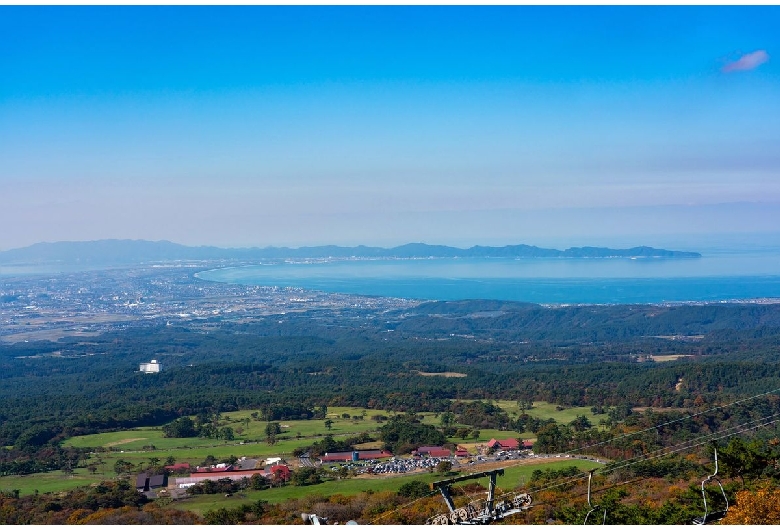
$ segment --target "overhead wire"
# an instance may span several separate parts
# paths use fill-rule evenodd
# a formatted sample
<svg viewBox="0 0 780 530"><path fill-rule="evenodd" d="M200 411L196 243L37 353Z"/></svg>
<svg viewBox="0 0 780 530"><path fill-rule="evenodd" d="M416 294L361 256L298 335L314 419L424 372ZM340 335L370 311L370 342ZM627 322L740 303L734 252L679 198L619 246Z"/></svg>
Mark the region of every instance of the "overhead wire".
<svg viewBox="0 0 780 530"><path fill-rule="evenodd" d="M715 411L725 409L738 404L742 404L749 401L775 393L780 392L780 387L773 390L761 393L726 404L717 406L712 408L694 413L675 420L672 420L637 431L616 436L604 441L583 446L577 449L578 451L611 443L621 439L631 437L648 432L657 430L663 427L700 416Z"/></svg>
<svg viewBox="0 0 780 530"><path fill-rule="evenodd" d="M675 445L670 448L662 448L630 459L615 467L599 469L601 475L606 475L620 469L698 447L705 444L742 433L752 429L763 427L780 421L780 412L762 418L753 419L738 425L724 429L728 431L738 429L747 425L773 418L777 419L758 425L754 425L732 433L724 434L720 431L713 433L709 433ZM714 407L630 433L625 433L600 442L582 446L569 452L575 453L588 449L612 443L619 440L632 437L700 416L709 413L727 408L780 392L780 388L778 388ZM551 484L526 492L530 494L538 493L576 483L582 479L589 476L590 472L583 472L571 476L565 481ZM385 512L373 520L372 523L437 493L435 490L430 493L416 499L389 512ZM496 497L497 500L513 495L515 493L507 493ZM693 443L703 439L706 440Z"/></svg>
<svg viewBox="0 0 780 530"><path fill-rule="evenodd" d="M761 427L780 421L780 412L761 418L751 420L724 430L706 434L677 444L670 447L664 447L622 462L615 466L599 469L601 475L609 474L617 470L647 461L692 449L713 441L736 435L754 428ZM533 493L564 486L588 476L588 471L572 476L568 480L552 484L545 487L529 491L529 493ZM777 418L771 421L765 421L772 418ZM737 432L727 432L733 430Z"/></svg>
<svg viewBox="0 0 780 530"><path fill-rule="evenodd" d="M767 426L780 421L780 412L760 418L750 420L723 430L710 433L680 443L673 446L659 449L639 456L621 463L617 466L599 469L596 472L602 475L606 475L627 467L673 454L684 452L706 444L715 441L737 435L750 430ZM528 494L534 494L574 484L589 476L590 472L583 472L571 476L564 481L560 481L527 491ZM497 498L504 498L513 494L506 494Z"/></svg>
<svg viewBox="0 0 780 530"><path fill-rule="evenodd" d="M371 521L371 524L373 524L377 521L387 516L395 513L422 500L440 493L438 491L434 490L403 505L398 507L391 511L382 513Z"/></svg>
<svg viewBox="0 0 780 530"><path fill-rule="evenodd" d="M623 468L643 462L653 460L699 447L708 443L737 435L750 430L767 426L780 421L780 413L777 413L744 423L724 430L709 434L672 446L671 450L667 448L649 453L643 459L624 463L616 467L596 470L602 475L606 475ZM546 485L546 486L527 491L530 495L576 483L590 474L589 471L572 476L568 480ZM596 491L602 491L622 484L614 484ZM640 477L638 481L645 480L650 477ZM539 505L534 503L531 507Z"/></svg>

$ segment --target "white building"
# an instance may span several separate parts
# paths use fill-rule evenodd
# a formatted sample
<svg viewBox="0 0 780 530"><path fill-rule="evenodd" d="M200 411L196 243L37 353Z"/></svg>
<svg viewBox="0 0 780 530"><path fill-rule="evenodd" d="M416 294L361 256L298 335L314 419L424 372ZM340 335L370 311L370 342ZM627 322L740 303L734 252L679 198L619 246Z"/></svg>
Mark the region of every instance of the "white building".
<svg viewBox="0 0 780 530"><path fill-rule="evenodd" d="M162 365L156 360L151 360L151 363L141 363L139 370L144 373L157 373L162 371Z"/></svg>

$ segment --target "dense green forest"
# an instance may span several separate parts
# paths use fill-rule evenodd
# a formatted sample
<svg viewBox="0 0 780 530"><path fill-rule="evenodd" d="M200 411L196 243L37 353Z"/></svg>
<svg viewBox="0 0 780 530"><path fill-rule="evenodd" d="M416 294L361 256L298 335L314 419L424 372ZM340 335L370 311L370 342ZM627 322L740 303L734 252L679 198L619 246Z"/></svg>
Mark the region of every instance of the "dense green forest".
<svg viewBox="0 0 780 530"><path fill-rule="evenodd" d="M543 400L561 405L682 407L718 403L779 388L778 347L780 336L780 305L593 306L549 308L528 304L474 301L422 304L412 312L344 318L314 311L242 324L226 323L208 331L170 326L128 329L91 338L88 342L72 338L53 342L34 342L0 346L0 397L5 405L0 412L0 445L34 448L70 435L143 425L162 425L184 415L249 408L274 409L274 418L312 416L319 405L347 405L400 411L449 411L452 399L482 399ZM166 370L153 376L137 373L137 365L152 358L160 359ZM428 377L419 374L450 371L467 374L458 378ZM673 362L651 362L657 356L685 356Z"/></svg>
<svg viewBox="0 0 780 530"><path fill-rule="evenodd" d="M590 306L556 307L485 301L424 303L410 310L350 312L310 311L237 322L213 319L188 326L144 325L91 337L0 345L0 474L25 474L84 466L87 450L60 447L60 441L71 436L141 426L165 426L166 436L232 437L224 428L210 431L206 418L218 413L255 408L264 421L323 418L328 406L349 406L396 411L376 434L386 448L404 452L418 444L438 444L461 431L464 438L472 431L451 424L535 434L535 450L541 453L582 451L620 463L689 443L692 450L717 441L720 432L743 444L756 443L748 451L724 446L723 470L736 480L769 481L778 480L777 430L769 419L780 416L778 349L780 342L780 306L751 304L656 306ZM512 400L524 407L539 400L565 407L586 406L605 414L598 429L583 416L565 425L524 413L509 415L492 400ZM689 473L689 479L706 472L706 465L662 460L630 468L630 475L667 480ZM117 503L111 507L114 519L172 520L170 513ZM208 514L207 521L238 522L272 517L274 509L250 506L243 511ZM328 437L298 449L312 454L349 449L369 437L338 440ZM571 523L583 514L567 511L555 498L552 519ZM414 412L441 413L441 427L417 423ZM165 370L154 375L138 373L138 364L158 358ZM666 522L685 521L692 511L669 505ZM622 521L654 520L650 509L624 514ZM4 502L14 510L28 502L6 492ZM425 512L396 521L424 521ZM610 500L617 515L622 497ZM62 511L74 520L76 507ZM461 377L437 377L448 371ZM753 435L745 427L762 427Z"/></svg>

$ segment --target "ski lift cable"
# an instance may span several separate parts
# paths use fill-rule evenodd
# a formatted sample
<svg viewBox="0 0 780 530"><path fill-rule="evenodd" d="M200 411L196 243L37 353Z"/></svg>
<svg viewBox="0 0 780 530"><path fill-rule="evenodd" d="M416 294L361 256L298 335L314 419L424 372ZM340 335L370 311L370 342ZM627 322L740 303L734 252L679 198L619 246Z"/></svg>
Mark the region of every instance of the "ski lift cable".
<svg viewBox="0 0 780 530"><path fill-rule="evenodd" d="M652 426L642 430L617 436L604 441L579 447L572 452L577 452L590 448L608 444L615 441L648 432L711 412L728 408L779 392L780 388L761 393L726 404L715 407L680 418ZM605 474L640 462L647 461L694 448L712 441L739 434L751 429L767 426L780 420L776 420L760 425L752 426L742 430L678 449L647 458L645 454L636 458L631 462L606 470ZM541 492L575 483L588 476L588 471L574 475L565 481L528 491L529 494ZM431 492L391 511L383 514L374 519L372 523L437 493ZM732 427L726 430L738 428L750 423L759 422L780 415L780 412L769 416L751 421ZM703 437L709 438L721 432L708 434ZM497 499L510 496L511 492L497 497ZM671 447L677 447L692 442L688 441ZM648 454L653 455L656 451Z"/></svg>
<svg viewBox="0 0 780 530"><path fill-rule="evenodd" d="M716 433L722 435L714 439L717 440L730 437L755 428L763 427L779 422L780 418L763 423L757 426L750 426L732 433L722 434L724 432ZM651 477L640 477L631 479L615 484L609 485L593 491L590 493L596 493L625 485L647 480ZM646 459L651 460L672 454L682 452L687 449L692 449L706 444L714 440L705 440L691 446L679 449L663 454L657 455ZM533 506L551 505L550 503L540 503ZM587 492L575 495L580 497L587 495ZM775 417L775 414L764 419ZM633 463L623 467L637 463ZM538 492L544 489L539 489Z"/></svg>
<svg viewBox="0 0 780 530"><path fill-rule="evenodd" d="M705 434L679 443L675 445L667 447L663 447L647 453L626 460L622 462L623 466L640 462L657 453L661 453L666 452L677 447L686 446L705 438L714 438L731 430L740 429L745 426L762 422L768 419L780 416L780 412L763 418L755 419L727 428L723 430ZM759 427L761 425L753 425L751 428ZM616 468L608 468L611 469L618 469Z"/></svg>
<svg viewBox="0 0 780 530"><path fill-rule="evenodd" d="M431 496L437 495L440 493L437 491L431 491L425 495L411 501L391 511L382 513L371 521L371 524L375 524L375 522L387 516L395 513L416 503Z"/></svg>
<svg viewBox="0 0 780 530"><path fill-rule="evenodd" d="M724 430L702 436L689 441L678 444L669 448L665 448L663 452L656 451L649 453L642 459L625 463L604 471L600 474L605 475L632 465L691 450L711 442L737 435L750 430L771 425L780 421L780 412L756 420L752 420ZM595 470L571 476L568 480L527 491L528 494L534 494L576 483L600 470ZM437 493L433 492L403 505L391 511L382 514L372 520L372 524L382 519ZM647 479L647 477L637 478L596 490L592 494L615 487ZM509 497L512 493L496 496L496 500ZM539 503L532 506L544 505L547 503ZM756 424L763 421L764 423ZM736 430L735 432L727 432Z"/></svg>
<svg viewBox="0 0 780 530"><path fill-rule="evenodd" d="M671 420L666 422L631 433L627 433L612 438L608 440L580 447L578 450L586 449L603 445L625 438L648 432L689 419L719 410L724 409L772 394L780 392L780 387L773 390L761 393L726 404L715 407L679 418L675 420Z"/></svg>
<svg viewBox="0 0 780 530"><path fill-rule="evenodd" d="M571 453L578 453L586 449L608 444L621 439L630 437L656 430L663 427L718 410L723 409L775 393L780 392L780 388L769 391L739 400L702 411L680 418L652 426L635 432L623 434L597 443L581 446L568 452ZM585 472L581 477L588 476ZM753 421L760 421L764 418L760 420L750 420Z"/></svg>
<svg viewBox="0 0 780 530"><path fill-rule="evenodd" d="M728 432L722 431L712 434L720 436L712 436L700 437L698 442L684 447L679 447L664 453L651 456L642 461L648 461L683 452L705 445L711 442L737 435L750 430L767 426L779 422L780 418L777 418L758 425L744 426L748 423L756 423L754 422L748 422L736 427L745 427L734 432ZM529 494L534 494L578 482L583 478L590 475L590 471L576 476L567 481L554 484L528 491ZM647 480L651 477L637 477L619 483L613 484L591 491L591 494L597 493L625 485ZM607 470L603 474L607 474L613 471L639 463L640 462L632 462L621 466ZM550 505L550 503L541 502L543 503L534 503L531 507ZM771 418L775 418L779 414L775 414L761 419L760 421L767 420ZM575 495L581 497L587 495L587 492ZM728 431L733 430L733 428L725 430ZM709 438L702 441L701 438Z"/></svg>
<svg viewBox="0 0 780 530"><path fill-rule="evenodd" d="M660 449L605 470L599 470L603 476L620 469L673 454L684 452L717 440L737 435L752 429L764 427L780 421L780 412L757 420L752 420L724 430L709 434L669 447ZM528 490L529 495L565 486L578 482L582 479L588 477L589 471L572 476L568 480L550 484L544 487ZM777 418L770 421L764 421L772 418ZM728 432L736 429L736 432ZM756 424L763 421L766 423Z"/></svg>
<svg viewBox="0 0 780 530"><path fill-rule="evenodd" d="M622 463L603 472L600 474L607 474L620 469L642 462L651 460L672 454L679 453L715 441L730 437L754 429L767 426L780 421L780 412L760 419L744 423L722 431L711 433L677 445L650 453L645 458L631 462ZM765 420L765 423L757 424L757 423ZM738 429L734 432L727 432L727 431ZM769 421L771 418L777 418Z"/></svg>
<svg viewBox="0 0 780 530"><path fill-rule="evenodd" d="M707 437L711 439L705 440L677 449L664 453L652 456L641 461L645 462L673 454L678 453L708 444L708 443L737 435L755 428L764 427L780 421L780 418L758 425L754 425L735 432L730 433L715 437ZM632 463L623 464L613 468L608 469L605 474L634 465L640 462L630 462Z"/></svg>

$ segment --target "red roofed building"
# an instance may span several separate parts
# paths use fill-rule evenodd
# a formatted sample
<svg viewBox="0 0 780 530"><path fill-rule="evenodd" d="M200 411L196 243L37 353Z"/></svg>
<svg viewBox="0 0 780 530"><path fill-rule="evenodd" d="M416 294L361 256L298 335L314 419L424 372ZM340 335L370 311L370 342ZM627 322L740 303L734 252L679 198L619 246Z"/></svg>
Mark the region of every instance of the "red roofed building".
<svg viewBox="0 0 780 530"><path fill-rule="evenodd" d="M451 452L449 449L445 449L441 448L443 449L432 449L428 451L428 455L433 458L447 458L451 456Z"/></svg>
<svg viewBox="0 0 780 530"><path fill-rule="evenodd" d="M492 439L487 443L487 447L492 449L511 450L516 450L520 448L520 444L517 439L511 439L498 440Z"/></svg>
<svg viewBox="0 0 780 530"><path fill-rule="evenodd" d="M291 472L288 466L279 464L281 465L274 465L269 467L267 476L268 478L281 480L285 482L289 481L291 474Z"/></svg>
<svg viewBox="0 0 780 530"><path fill-rule="evenodd" d="M444 448L440 446L422 446L422 447L417 448L416 453L420 454L424 454L428 453L432 450L443 450Z"/></svg>
<svg viewBox="0 0 780 530"><path fill-rule="evenodd" d="M222 479L229 479L233 481L237 481L245 478L250 479L255 475L261 475L271 480L275 476L284 481L289 480L291 472L288 466L284 465L274 465L265 470L260 469L250 470L236 470L207 473L191 473L189 477L182 477L174 479L177 488L185 489L195 484L208 480L216 482Z"/></svg>
<svg viewBox="0 0 780 530"><path fill-rule="evenodd" d="M358 459L356 455L351 452L339 452L327 453L319 458L321 463L336 462L346 462L356 460Z"/></svg>

